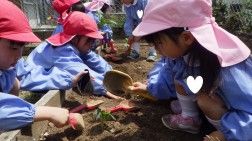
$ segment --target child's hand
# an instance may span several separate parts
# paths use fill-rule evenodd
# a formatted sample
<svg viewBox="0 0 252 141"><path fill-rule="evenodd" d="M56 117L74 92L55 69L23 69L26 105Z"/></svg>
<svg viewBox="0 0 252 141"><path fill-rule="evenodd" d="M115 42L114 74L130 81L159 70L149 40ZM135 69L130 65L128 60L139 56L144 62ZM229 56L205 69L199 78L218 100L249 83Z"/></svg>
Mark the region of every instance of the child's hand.
<svg viewBox="0 0 252 141"><path fill-rule="evenodd" d="M58 128L64 127L64 126L68 125L69 111L66 109L54 107L52 107L51 111L52 115L50 119L48 120L51 122Z"/></svg>
<svg viewBox="0 0 252 141"><path fill-rule="evenodd" d="M145 93L148 92L147 89L147 85L140 82L135 82L132 84L133 85L128 88L133 92L141 92Z"/></svg>
<svg viewBox="0 0 252 141"><path fill-rule="evenodd" d="M204 136L204 141L226 141L226 140L222 132L220 131L216 131L212 132L209 136L208 134L205 138Z"/></svg>
<svg viewBox="0 0 252 141"><path fill-rule="evenodd" d="M72 82L72 86L75 87L77 86L78 81L81 77L83 75L89 72L87 71L83 71L79 73L73 78ZM93 78L94 77L91 77L91 81Z"/></svg>

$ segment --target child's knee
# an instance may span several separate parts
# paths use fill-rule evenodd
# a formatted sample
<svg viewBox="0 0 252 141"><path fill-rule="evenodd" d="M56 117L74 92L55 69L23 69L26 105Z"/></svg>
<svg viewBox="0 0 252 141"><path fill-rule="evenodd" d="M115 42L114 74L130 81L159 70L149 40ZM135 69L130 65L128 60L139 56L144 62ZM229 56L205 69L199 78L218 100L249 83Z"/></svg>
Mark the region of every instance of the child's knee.
<svg viewBox="0 0 252 141"><path fill-rule="evenodd" d="M197 97L197 102L199 107L203 112L206 116L214 120L220 120L223 115L227 112L227 108L226 110L225 105L221 98L216 95L209 96L208 94L198 94Z"/></svg>

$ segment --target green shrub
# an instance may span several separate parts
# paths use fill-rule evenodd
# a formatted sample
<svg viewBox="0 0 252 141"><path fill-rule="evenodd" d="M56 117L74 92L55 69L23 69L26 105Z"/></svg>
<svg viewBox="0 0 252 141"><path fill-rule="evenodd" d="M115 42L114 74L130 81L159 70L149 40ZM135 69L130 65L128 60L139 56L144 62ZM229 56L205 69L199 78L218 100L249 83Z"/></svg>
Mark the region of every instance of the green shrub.
<svg viewBox="0 0 252 141"><path fill-rule="evenodd" d="M109 19L115 23L117 24L109 24L113 31L114 35L114 37L119 39L124 38L125 38L124 25L126 19L126 15L124 14L115 14L111 13L113 14L106 14L105 17L107 19Z"/></svg>
<svg viewBox="0 0 252 141"><path fill-rule="evenodd" d="M252 18L251 20L252 14L252 0L247 0L240 4L236 4L234 3L233 5L227 4L224 3L223 0L216 0L214 4L213 2L213 14L216 19L217 23L224 28L230 32L237 34L244 33L252 33ZM235 7L239 9L232 9L232 6L237 6Z"/></svg>

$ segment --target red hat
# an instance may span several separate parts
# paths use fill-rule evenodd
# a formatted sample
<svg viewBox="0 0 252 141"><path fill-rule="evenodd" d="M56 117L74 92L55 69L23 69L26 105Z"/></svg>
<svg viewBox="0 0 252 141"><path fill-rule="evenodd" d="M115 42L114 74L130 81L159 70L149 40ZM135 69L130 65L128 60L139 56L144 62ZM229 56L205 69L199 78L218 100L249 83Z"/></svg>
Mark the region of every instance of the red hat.
<svg viewBox="0 0 252 141"><path fill-rule="evenodd" d="M64 12L65 14L67 10L72 7L72 5L78 2L80 2L80 0L54 0L52 4L54 9L58 12L57 13L61 15L61 18L64 14Z"/></svg>
<svg viewBox="0 0 252 141"><path fill-rule="evenodd" d="M99 39L103 39L103 36L98 32L98 28L96 22L88 15L84 13L77 11L73 11L75 12L71 12L64 21L63 24L63 30L65 30L61 33L56 34L47 39L46 40L51 44L55 46L59 46L64 44L68 42L76 35L81 35L93 38Z"/></svg>
<svg viewBox="0 0 252 141"><path fill-rule="evenodd" d="M23 42L41 42L41 40L33 33L28 21L28 20L23 12L15 5L7 0L1 0L0 9L0 38Z"/></svg>

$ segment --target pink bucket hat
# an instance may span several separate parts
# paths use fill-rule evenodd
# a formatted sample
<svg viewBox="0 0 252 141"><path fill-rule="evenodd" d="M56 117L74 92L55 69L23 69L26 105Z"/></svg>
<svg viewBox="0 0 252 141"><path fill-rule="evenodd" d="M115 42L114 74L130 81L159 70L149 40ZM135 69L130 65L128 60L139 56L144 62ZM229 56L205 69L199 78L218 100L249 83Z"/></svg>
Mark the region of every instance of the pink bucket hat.
<svg viewBox="0 0 252 141"><path fill-rule="evenodd" d="M41 40L33 33L28 21L28 20L23 12L15 5L7 0L1 0L0 9L0 38L23 42L41 42Z"/></svg>
<svg viewBox="0 0 252 141"><path fill-rule="evenodd" d="M111 0L92 0L92 2L86 2L84 5L87 10L91 11L95 11L99 10L104 6L102 5L107 4L109 7L108 11L111 10L110 1Z"/></svg>
<svg viewBox="0 0 252 141"><path fill-rule="evenodd" d="M248 47L239 39L237 37L226 31L217 24L212 16L212 0L160 0L157 4L156 0L149 0L148 4L147 4L145 9L143 18L141 23L137 26L133 32L133 36L142 36L157 32L166 29L173 27L188 27L190 31L200 44L208 50L217 55L220 63L222 67L230 66L238 63L246 59L250 55L250 51Z"/></svg>
<svg viewBox="0 0 252 141"><path fill-rule="evenodd" d="M71 12L63 22L63 32L61 33L56 34L47 39L46 40L46 41L55 46L59 46L64 44L70 41L73 37L77 35L81 35L93 38L99 39L103 39L103 36L98 32L98 28L96 22L88 15L84 13L77 11L73 11L75 12Z"/></svg>

